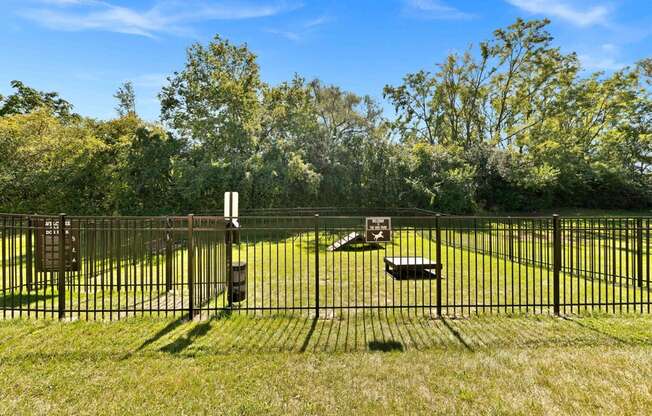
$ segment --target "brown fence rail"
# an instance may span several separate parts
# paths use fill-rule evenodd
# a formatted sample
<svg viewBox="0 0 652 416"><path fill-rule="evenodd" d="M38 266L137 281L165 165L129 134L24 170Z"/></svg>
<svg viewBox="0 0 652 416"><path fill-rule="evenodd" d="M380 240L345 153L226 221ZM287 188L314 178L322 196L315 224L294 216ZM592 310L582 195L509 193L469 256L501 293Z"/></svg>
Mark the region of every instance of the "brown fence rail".
<svg viewBox="0 0 652 416"><path fill-rule="evenodd" d="M272 211L239 218L240 228L227 227L229 220L219 216L137 217L105 217L0 215L0 313L4 318L35 317L86 319L115 319L146 315L201 315L226 311L253 314L294 313L331 318L350 312L404 313L427 316L514 313L650 312L650 218L470 217L438 216L428 212L409 211L392 212L392 239L384 243L365 243L365 216L312 215L307 211L284 216Z"/></svg>

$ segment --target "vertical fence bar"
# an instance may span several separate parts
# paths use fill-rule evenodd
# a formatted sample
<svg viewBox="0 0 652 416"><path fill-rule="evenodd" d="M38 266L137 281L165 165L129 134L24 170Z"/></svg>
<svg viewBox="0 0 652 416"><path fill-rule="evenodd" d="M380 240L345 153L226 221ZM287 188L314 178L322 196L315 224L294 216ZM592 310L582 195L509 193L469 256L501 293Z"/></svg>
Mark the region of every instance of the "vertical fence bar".
<svg viewBox="0 0 652 416"><path fill-rule="evenodd" d="M58 284L58 315L59 319L64 319L65 315L65 278L66 262L65 239L65 233L66 229L65 224L66 218L66 214L60 214L59 219L59 232L58 247L59 251Z"/></svg>
<svg viewBox="0 0 652 416"><path fill-rule="evenodd" d="M643 285L643 222L641 218L636 219L636 239L637 243L636 246L637 264L636 268L637 278L637 285L640 289Z"/></svg>
<svg viewBox="0 0 652 416"><path fill-rule="evenodd" d="M172 289L172 278L173 262L172 264L173 256L173 240L171 226L171 219L168 217L166 217L165 222L166 231L165 232L165 288L166 292L170 292Z"/></svg>
<svg viewBox="0 0 652 416"><path fill-rule="evenodd" d="M27 261L26 270L26 281L27 291L31 293L33 281L33 266L33 259L32 255L33 245L32 234L33 236L32 228L32 224L33 224L31 216L27 216L27 225L26 248L26 263Z"/></svg>
<svg viewBox="0 0 652 416"><path fill-rule="evenodd" d="M442 274L443 268L441 262L441 237L440 218L440 214L436 214L435 223L435 227L436 249L435 253L436 259L435 258L436 268L436 312L438 317L442 317L442 292L441 294L442 287L441 282L442 278Z"/></svg>
<svg viewBox="0 0 652 416"><path fill-rule="evenodd" d="M558 214L554 214L553 217L553 287L554 309L554 315L560 315L560 281L561 259L561 239L560 218Z"/></svg>
<svg viewBox="0 0 652 416"><path fill-rule="evenodd" d="M225 242L226 255L227 291L228 306L230 309L233 305L233 268L232 249L233 239L232 220L230 216L228 219L225 219L226 223Z"/></svg>
<svg viewBox="0 0 652 416"><path fill-rule="evenodd" d="M320 311L320 298L319 275L319 214L315 214L315 269L315 317L319 319Z"/></svg>
<svg viewBox="0 0 652 416"><path fill-rule="evenodd" d="M188 237L188 253L187 257L188 263L188 274L187 278L188 284L188 295L189 299L188 304L189 318L193 320L194 314L194 238L193 221L194 217L193 214L189 214L187 219Z"/></svg>
<svg viewBox="0 0 652 416"><path fill-rule="evenodd" d="M121 238L122 232L122 221L118 218L117 222L115 244L115 262L117 266L116 269L116 285L119 297L122 287L122 264L123 264L121 251L122 247L122 242ZM97 223L95 223L94 227L97 228ZM118 303L118 309L119 307L119 301Z"/></svg>

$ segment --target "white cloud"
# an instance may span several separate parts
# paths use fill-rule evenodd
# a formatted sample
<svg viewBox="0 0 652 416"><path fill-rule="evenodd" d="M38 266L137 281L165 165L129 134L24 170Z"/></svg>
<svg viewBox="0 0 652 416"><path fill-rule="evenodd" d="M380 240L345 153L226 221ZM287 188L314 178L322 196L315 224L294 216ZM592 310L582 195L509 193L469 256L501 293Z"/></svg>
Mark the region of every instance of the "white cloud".
<svg viewBox="0 0 652 416"><path fill-rule="evenodd" d="M622 69L628 65L618 61L612 57L607 57L601 56L597 57L592 55L586 54L581 54L577 56L580 60L584 69L592 71L616 71Z"/></svg>
<svg viewBox="0 0 652 416"><path fill-rule="evenodd" d="M602 24L606 24L610 9L604 5L597 5L581 8L572 4L567 0L507 0L507 2L524 11L535 14L540 14L565 20L575 25L583 27ZM586 7L586 2L581 3Z"/></svg>
<svg viewBox="0 0 652 416"><path fill-rule="evenodd" d="M170 74L154 73L144 74L135 77L131 79L134 85L134 86L143 88L156 89L160 89L167 82L167 78Z"/></svg>
<svg viewBox="0 0 652 416"><path fill-rule="evenodd" d="M102 3L98 0L40 0L41 3L54 5L59 6L85 5L93 4L97 4Z"/></svg>
<svg viewBox="0 0 652 416"><path fill-rule="evenodd" d="M303 27L306 28L310 28L322 25L329 22L331 19L327 16L321 16L314 19L308 21L304 23Z"/></svg>
<svg viewBox="0 0 652 416"><path fill-rule="evenodd" d="M464 12L439 0L404 0L404 12L409 15L415 17L431 19L456 20L464 20L474 18L476 15Z"/></svg>
<svg viewBox="0 0 652 416"><path fill-rule="evenodd" d="M289 30L271 28L265 30L269 33L280 36L292 41L299 42L303 40L310 33L315 31L317 27L324 25L332 20L329 16L321 16L316 18L306 21Z"/></svg>
<svg viewBox="0 0 652 416"><path fill-rule="evenodd" d="M24 17L52 29L68 31L98 30L153 37L159 33L188 33L190 23L211 20L232 20L265 17L275 15L298 7L283 1L271 1L266 4L231 0L212 1L206 0L190 0L186 1L170 0L158 0L153 7L143 10L115 5L106 1L92 0L41 0L36 2L41 6L22 10L18 13Z"/></svg>
<svg viewBox="0 0 652 416"><path fill-rule="evenodd" d="M265 31L269 33L283 37L289 40L296 41L300 41L304 38L303 37L300 33L291 31L275 29L266 29Z"/></svg>
<svg viewBox="0 0 652 416"><path fill-rule="evenodd" d="M590 53L581 53L577 56L581 62L584 69L590 71L617 71L627 66L627 64L620 61L618 59L620 48L612 43L607 43L600 45L599 49Z"/></svg>

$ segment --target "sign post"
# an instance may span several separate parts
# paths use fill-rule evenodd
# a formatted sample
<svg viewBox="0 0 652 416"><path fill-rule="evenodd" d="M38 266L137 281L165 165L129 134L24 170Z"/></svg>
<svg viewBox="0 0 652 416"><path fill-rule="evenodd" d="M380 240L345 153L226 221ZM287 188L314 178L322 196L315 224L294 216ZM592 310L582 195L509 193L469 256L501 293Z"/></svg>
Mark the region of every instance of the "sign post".
<svg viewBox="0 0 652 416"><path fill-rule="evenodd" d="M225 192L224 197L224 215L226 230L225 237L227 284L227 299L229 308L233 306L233 265L232 250L233 244L239 243L239 234L237 230L239 227L238 218L238 192Z"/></svg>
<svg viewBox="0 0 652 416"><path fill-rule="evenodd" d="M367 243L372 243L391 242L391 235L392 231L391 226L391 217L367 217L365 220L365 239Z"/></svg>

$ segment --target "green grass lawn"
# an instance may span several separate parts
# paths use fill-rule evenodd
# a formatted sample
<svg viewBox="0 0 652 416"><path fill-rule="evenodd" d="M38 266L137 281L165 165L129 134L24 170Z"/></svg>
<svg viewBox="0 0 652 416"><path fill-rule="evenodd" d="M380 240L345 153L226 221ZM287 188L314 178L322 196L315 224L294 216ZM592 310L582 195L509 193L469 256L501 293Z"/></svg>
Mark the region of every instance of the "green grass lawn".
<svg viewBox="0 0 652 416"><path fill-rule="evenodd" d="M502 245L497 229L478 234L462 227L447 236L442 249L444 319L432 319L437 281L430 279L397 280L384 272L383 256L434 256L433 235L426 230L405 228L381 249L329 252L326 248L350 228L320 232L318 245L313 232L242 234L243 242L233 248L234 261L248 261L246 307L258 308L314 306L316 283L320 289L321 320L312 320L313 309L279 314L273 311L203 312L197 321L180 320L183 311L161 318L148 309L187 307L187 249L181 245L174 255L174 292L147 283L161 283L165 264L160 255L140 257L118 264L105 261L102 255L83 259L81 272L67 277L66 304L73 322L50 320L0 320L0 414L442 414L648 414L652 408L652 316L626 314L632 311L649 312L650 292L647 285L639 289L629 280L561 272L562 301L576 303L564 318L551 318L552 308L535 304L551 302L552 269L547 265L511 261L502 249L487 252L490 237ZM607 245L586 238L572 242L565 237L563 241L576 248L563 261L602 273L613 269L632 275L633 252L630 243ZM57 292L54 283L29 294L6 283L26 275L25 264L19 255L3 275L0 304L7 319L16 306L47 309L56 318ZM551 250L549 237L520 236L515 230L521 248L548 263ZM225 277L208 266L220 258L198 249L196 275ZM592 315L590 306L576 306L593 300L617 305L600 308L613 314ZM130 285L119 292L110 286L119 272ZM217 309L224 307L224 295L212 297L203 307ZM84 313L85 309L120 309L120 313ZM587 263L586 258L603 253L602 261ZM649 270L649 251L646 245L644 271ZM11 251L20 254L24 249L20 240ZM115 323L92 319L117 318L128 318ZM319 250L319 277L316 273L316 245ZM529 306L504 307L505 303ZM638 305L620 305L634 300ZM350 310L332 307L353 306Z"/></svg>
<svg viewBox="0 0 652 416"><path fill-rule="evenodd" d="M652 409L652 318L648 316L589 316L570 318L489 316L466 319L433 320L396 315L387 317L368 314L353 314L338 319L314 321L306 318L229 316L194 322L148 318L109 322L4 321L0 323L0 414L321 414L645 414Z"/></svg>

